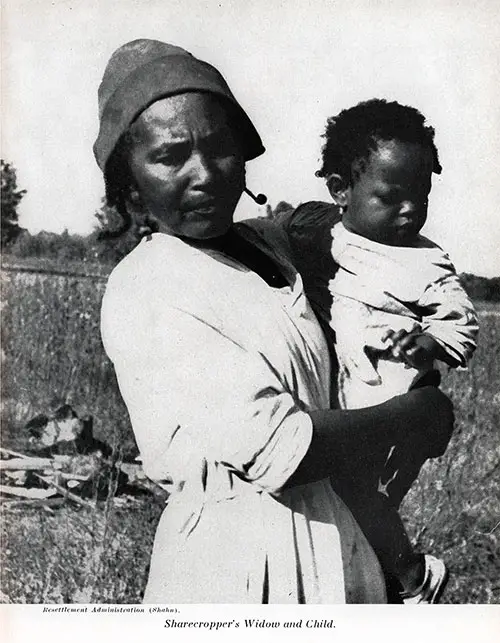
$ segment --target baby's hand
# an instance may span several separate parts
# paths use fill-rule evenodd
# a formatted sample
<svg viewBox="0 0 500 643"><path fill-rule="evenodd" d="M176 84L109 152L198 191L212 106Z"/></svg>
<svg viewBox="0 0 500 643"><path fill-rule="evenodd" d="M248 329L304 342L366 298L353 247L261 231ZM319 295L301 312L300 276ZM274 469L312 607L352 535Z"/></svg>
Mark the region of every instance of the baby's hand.
<svg viewBox="0 0 500 643"><path fill-rule="evenodd" d="M431 369L435 360L440 358L441 348L434 338L427 334L416 331L408 332L404 330L400 330L396 332L389 330L384 336L382 341L391 343L389 349L393 357L402 361L417 369Z"/></svg>

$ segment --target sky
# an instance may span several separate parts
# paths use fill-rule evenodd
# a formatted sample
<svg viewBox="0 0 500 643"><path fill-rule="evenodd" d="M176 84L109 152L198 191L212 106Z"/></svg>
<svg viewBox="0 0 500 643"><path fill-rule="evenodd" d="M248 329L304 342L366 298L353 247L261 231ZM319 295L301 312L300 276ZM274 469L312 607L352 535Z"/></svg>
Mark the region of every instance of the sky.
<svg viewBox="0 0 500 643"><path fill-rule="evenodd" d="M435 128L443 174L434 178L428 221L423 232L448 250L458 270L486 276L500 276L500 167L500 6L496 0L455 1L447 0L67 0L2 0L2 157L16 166L19 187L28 191L20 206L20 224L34 232L44 230L90 233L104 192L102 178L93 157L92 148L97 132L97 89L110 54L127 41L144 37L175 43L218 68L255 124L268 151L247 165L247 185L252 191L266 193L272 206L283 200L295 205L308 200L329 200L325 185L313 174L320 164L321 138L327 117L370 97L388 98L419 108ZM264 212L243 194L237 212L238 219L256 216Z"/></svg>

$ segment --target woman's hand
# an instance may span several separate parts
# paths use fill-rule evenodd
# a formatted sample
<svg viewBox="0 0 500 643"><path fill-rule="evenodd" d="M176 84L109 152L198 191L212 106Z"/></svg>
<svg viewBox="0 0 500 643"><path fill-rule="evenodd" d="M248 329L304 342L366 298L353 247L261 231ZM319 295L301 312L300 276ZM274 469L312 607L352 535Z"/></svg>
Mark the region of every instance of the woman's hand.
<svg viewBox="0 0 500 643"><path fill-rule="evenodd" d="M404 397L413 405L420 408L423 416L421 420L422 424L418 425L418 419L420 412L415 414L408 425L408 443L406 448L411 448L411 439L420 444L427 457L439 457L444 453L451 437L454 426L454 414L452 402L441 390L433 386L425 386L412 390L404 396L400 396L393 401ZM403 434L398 436L400 441L402 440L404 445L406 441Z"/></svg>

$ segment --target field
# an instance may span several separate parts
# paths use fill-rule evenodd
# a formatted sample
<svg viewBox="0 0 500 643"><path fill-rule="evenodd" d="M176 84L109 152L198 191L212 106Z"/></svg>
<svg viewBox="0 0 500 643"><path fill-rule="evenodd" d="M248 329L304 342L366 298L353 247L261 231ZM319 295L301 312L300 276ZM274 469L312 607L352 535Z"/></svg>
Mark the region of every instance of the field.
<svg viewBox="0 0 500 643"><path fill-rule="evenodd" d="M132 453L135 448L126 411L119 395L111 366L105 356L99 338L99 308L104 286L104 278L4 270L2 276L3 322L2 445L22 451L27 446L24 424L37 413L48 413L64 402L71 404L80 415L92 414L96 436L109 442L120 454ZM457 420L454 437L444 457L428 463L405 502L403 513L411 534L420 549L444 557L452 574L442 602L452 603L500 603L500 438L500 310L490 306L482 311L480 345L469 372L453 372L446 376L444 387L454 400ZM2 509L1 586L3 602L24 603L135 603L141 600L154 531L163 504L149 496L123 504L111 484L106 498L93 510L68 504L56 509L17 505Z"/></svg>

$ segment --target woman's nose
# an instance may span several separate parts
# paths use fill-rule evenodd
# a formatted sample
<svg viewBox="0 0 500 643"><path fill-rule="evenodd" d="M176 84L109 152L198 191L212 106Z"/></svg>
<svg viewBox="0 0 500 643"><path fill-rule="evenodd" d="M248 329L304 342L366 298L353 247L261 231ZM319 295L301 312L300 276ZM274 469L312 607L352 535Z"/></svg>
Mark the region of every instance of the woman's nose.
<svg viewBox="0 0 500 643"><path fill-rule="evenodd" d="M200 152L195 152L192 156L190 163L190 167L193 183L196 185L204 185L208 183L213 179L214 173L214 165L211 159L207 155Z"/></svg>

